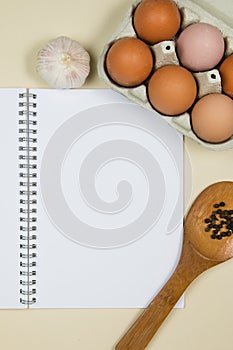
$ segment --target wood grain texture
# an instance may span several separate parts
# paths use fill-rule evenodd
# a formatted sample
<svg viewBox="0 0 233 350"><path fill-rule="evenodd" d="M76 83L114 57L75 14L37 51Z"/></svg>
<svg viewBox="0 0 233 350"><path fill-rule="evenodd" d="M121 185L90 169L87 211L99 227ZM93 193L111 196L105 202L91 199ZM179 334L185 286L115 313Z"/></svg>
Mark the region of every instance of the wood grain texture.
<svg viewBox="0 0 233 350"><path fill-rule="evenodd" d="M185 221L185 239L189 240L197 251L204 256L214 260L224 261L233 256L233 236L227 237L221 240L216 240L210 239L211 232L206 234L205 230L206 224L204 223L204 219L210 216L213 210L217 210L212 206L216 203L225 202L225 206L221 210L233 210L233 182L224 181L214 184L206 188L198 197L190 209Z"/></svg>
<svg viewBox="0 0 233 350"><path fill-rule="evenodd" d="M185 223L184 230L184 241L180 260L176 269L171 277L162 289L127 332L115 347L116 350L144 350L158 329L190 283L200 274L206 270L218 264L223 261L227 260L233 256L233 236L227 237L220 241L211 239L209 234L204 231L205 226L204 219L209 216L213 209L213 205L222 201L226 202L226 209L233 209L233 182L222 182L210 186L199 195L190 210ZM216 258L211 252L207 257L202 254L206 243L208 246L208 252L210 252L212 247L214 252L216 252ZM219 243L221 244L220 255L216 247ZM204 241L201 239L202 235L206 235ZM225 253L224 244L228 254Z"/></svg>

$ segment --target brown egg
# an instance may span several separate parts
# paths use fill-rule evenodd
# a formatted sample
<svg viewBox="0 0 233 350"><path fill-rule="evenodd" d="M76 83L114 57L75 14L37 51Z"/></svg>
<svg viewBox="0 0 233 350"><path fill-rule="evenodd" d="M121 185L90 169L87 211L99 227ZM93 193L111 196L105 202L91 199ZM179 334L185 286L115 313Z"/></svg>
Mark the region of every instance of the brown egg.
<svg viewBox="0 0 233 350"><path fill-rule="evenodd" d="M233 54L229 56L223 61L223 62L220 67L220 72L222 83L223 91L228 95L233 98Z"/></svg>
<svg viewBox="0 0 233 350"><path fill-rule="evenodd" d="M173 65L169 65L161 68L156 71L151 78L148 85L148 94L149 100L153 107L160 112L166 115L178 115L183 113L187 111L192 105L195 100L197 93L197 87L196 82L193 76L189 71L182 67Z"/></svg>
<svg viewBox="0 0 233 350"><path fill-rule="evenodd" d="M195 105L192 111L191 116L192 127L195 134L201 139L210 143L220 143L225 141L230 138L233 134L233 100L229 97L225 95L221 94L210 94L201 98Z"/></svg>
<svg viewBox="0 0 233 350"><path fill-rule="evenodd" d="M165 40L169 40L173 38L176 34L180 28L181 18L179 10L176 4L171 0L143 0L137 7L134 14L133 19L133 24L138 37L150 44L154 44Z"/></svg>
<svg viewBox="0 0 233 350"><path fill-rule="evenodd" d="M148 77L152 70L153 66L153 58L152 53L150 49L144 42L139 39L135 38L124 38L118 40L112 45L107 53L106 60L106 68L107 72L113 81L122 86L127 87L131 87L136 86L144 82Z"/></svg>

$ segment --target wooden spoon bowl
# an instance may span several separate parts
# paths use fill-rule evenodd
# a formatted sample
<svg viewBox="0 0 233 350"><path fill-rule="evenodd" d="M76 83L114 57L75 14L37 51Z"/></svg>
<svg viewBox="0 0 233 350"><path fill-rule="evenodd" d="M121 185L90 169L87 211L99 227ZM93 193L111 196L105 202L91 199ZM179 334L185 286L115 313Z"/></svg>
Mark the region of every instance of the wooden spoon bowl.
<svg viewBox="0 0 233 350"><path fill-rule="evenodd" d="M233 257L233 229L230 222L231 216L233 224L233 182L225 181L214 184L206 188L197 198L190 209L185 222L184 229L184 238L181 256L179 263L171 277L162 289L127 332L115 347L116 350L144 350L160 326L188 286L199 274L212 267Z"/></svg>

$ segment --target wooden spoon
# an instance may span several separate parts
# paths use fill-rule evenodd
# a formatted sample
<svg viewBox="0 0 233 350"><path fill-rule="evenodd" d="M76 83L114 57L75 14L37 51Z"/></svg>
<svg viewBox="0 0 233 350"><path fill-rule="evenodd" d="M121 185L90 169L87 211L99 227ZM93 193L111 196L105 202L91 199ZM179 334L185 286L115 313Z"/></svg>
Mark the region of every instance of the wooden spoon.
<svg viewBox="0 0 233 350"><path fill-rule="evenodd" d="M233 182L219 182L208 187L199 195L193 204L187 216L184 227L184 238L181 256L179 263L173 274L166 284L115 347L116 350L141 350L145 349L151 339L190 283L200 274L204 271L212 267L233 257L233 240L232 225L229 229L229 223L223 223L223 226L217 234L218 235L228 231L230 236L225 236L220 239L211 237L213 229L208 232L204 231L208 225L204 220L214 214L213 211L222 210L233 210ZM218 209L213 206L219 204L220 202L224 202ZM220 214L216 214L218 220ZM219 219L225 221L226 218ZM215 224L220 223L217 220ZM231 215L228 211L228 216Z"/></svg>

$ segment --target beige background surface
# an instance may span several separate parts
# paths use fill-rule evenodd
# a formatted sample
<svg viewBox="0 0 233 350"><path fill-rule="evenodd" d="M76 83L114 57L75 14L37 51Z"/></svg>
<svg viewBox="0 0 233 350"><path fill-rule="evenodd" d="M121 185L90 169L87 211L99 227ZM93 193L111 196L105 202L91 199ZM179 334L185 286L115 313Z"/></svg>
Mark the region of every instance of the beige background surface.
<svg viewBox="0 0 233 350"><path fill-rule="evenodd" d="M77 40L90 52L92 60L92 72L84 87L99 88L105 87L97 76L96 63L103 46L117 26L125 12L133 1L127 0L66 0L62 1L48 0L10 0L6 1L0 0L0 42L1 46L0 61L0 87L47 87L35 72L36 53L48 41L60 35L66 35ZM49 349L112 350L114 345L127 328L139 314L141 310L42 310L28 311L0 310L0 348L6 350L20 349L28 350ZM191 286L186 293L186 306L184 310L173 310L149 346L147 350L169 350L173 349L186 350L202 349L209 350L231 350L233 342L232 320L233 310L233 280L232 275L233 261L229 261L200 276ZM206 186L214 182L222 180L233 180L233 150L221 152L210 151L189 140L185 141L191 161L193 173L192 195L191 201ZM230 23L233 21L233 0L199 0L199 2L213 9ZM190 185L190 180L186 176L186 184ZM4 118L3 112L0 117Z"/></svg>

